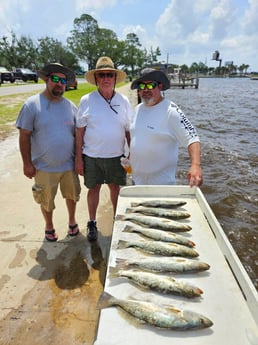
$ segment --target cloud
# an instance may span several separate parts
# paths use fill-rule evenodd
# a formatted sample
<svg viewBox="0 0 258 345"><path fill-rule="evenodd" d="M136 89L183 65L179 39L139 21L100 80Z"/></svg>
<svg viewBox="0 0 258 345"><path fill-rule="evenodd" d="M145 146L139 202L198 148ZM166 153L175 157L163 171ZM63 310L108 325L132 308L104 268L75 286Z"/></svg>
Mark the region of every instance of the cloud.
<svg viewBox="0 0 258 345"><path fill-rule="evenodd" d="M117 0L77 0L75 1L76 9L77 11L90 10L97 10L115 6L117 2Z"/></svg>
<svg viewBox="0 0 258 345"><path fill-rule="evenodd" d="M20 17L23 13L25 14L29 11L30 7L30 0L10 0L6 1L1 1L0 4L0 15L1 31L3 31L5 36L11 36L11 31L15 32L20 31L20 27L21 28L19 19ZM12 9L19 9L19 11L15 11Z"/></svg>
<svg viewBox="0 0 258 345"><path fill-rule="evenodd" d="M258 15L258 1L256 0L250 0L248 1L249 5L249 8L247 8L244 14L244 19L243 17L242 25L243 31L247 34L258 34L258 27L257 23Z"/></svg>
<svg viewBox="0 0 258 345"><path fill-rule="evenodd" d="M258 12L258 0L252 0L244 1L236 0L224 0L184 0L184 6L182 6L182 0L171 0L161 14L156 22L155 31L156 40L163 54L167 52L171 55L172 63L183 64L208 59L210 63L213 51L218 49L223 57L223 61L236 59L236 64L239 63L238 58L242 55L247 58L246 63L252 59L251 47L258 46L258 28L257 24ZM249 55L239 50L248 50ZM244 36L247 34L252 37ZM241 64L243 62L241 57Z"/></svg>
<svg viewBox="0 0 258 345"><path fill-rule="evenodd" d="M211 11L210 18L211 26L210 24L210 29L211 39L218 40L219 40L227 36L230 32L230 28L232 24L236 18L235 18L234 14L236 10L235 6L232 5L230 0L222 0L218 2L218 3Z"/></svg>

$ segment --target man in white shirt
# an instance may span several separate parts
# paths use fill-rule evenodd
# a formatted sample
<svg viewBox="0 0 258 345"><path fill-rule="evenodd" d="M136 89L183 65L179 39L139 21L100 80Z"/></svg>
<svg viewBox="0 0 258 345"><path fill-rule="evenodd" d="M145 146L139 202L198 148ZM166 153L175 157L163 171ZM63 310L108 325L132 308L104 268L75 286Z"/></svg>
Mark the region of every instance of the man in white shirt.
<svg viewBox="0 0 258 345"><path fill-rule="evenodd" d="M87 236L89 241L96 241L98 232L96 222L96 214L99 201L99 195L102 183L106 183L110 191L110 197L115 215L120 186L126 184L126 173L120 162L120 158L124 155L125 143L130 146L130 137L129 128L132 114L132 110L128 98L120 94L115 91L115 84L123 81L126 77L126 73L115 68L112 60L108 57L102 57L98 59L95 70L88 71L85 75L86 80L90 83L97 86L97 90L83 96L80 102L77 117L76 144L76 170L79 174L84 176L84 184L88 189L87 200L88 204L89 220L87 224Z"/></svg>
<svg viewBox="0 0 258 345"><path fill-rule="evenodd" d="M194 127L179 107L174 103L163 97L162 92L170 88L170 83L166 75L162 72L154 69L147 68L142 71L142 75L131 84L131 89L137 89L140 98L142 102L136 106L134 119L130 128L131 139L130 148L130 159L132 170L132 176L134 184L158 185L175 184L175 179L178 156L178 148L180 144L188 148L191 164L188 174L189 183L191 187L195 184L199 187L202 183L201 154L200 140Z"/></svg>

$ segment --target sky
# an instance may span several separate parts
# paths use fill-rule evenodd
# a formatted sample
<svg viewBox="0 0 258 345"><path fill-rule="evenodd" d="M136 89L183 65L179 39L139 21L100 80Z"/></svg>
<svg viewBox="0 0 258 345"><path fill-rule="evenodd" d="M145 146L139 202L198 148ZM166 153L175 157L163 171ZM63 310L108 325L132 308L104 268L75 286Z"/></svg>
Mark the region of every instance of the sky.
<svg viewBox="0 0 258 345"><path fill-rule="evenodd" d="M223 66L226 62L231 61L238 66L245 64L249 65L249 72L258 71L258 0L110 0L0 0L0 37L9 36L12 30L17 37L26 36L36 40L48 36L66 43L66 39L73 28L73 22L75 18L79 18L82 14L89 14L97 21L100 28L111 29L117 34L118 39L125 40L127 33L134 33L138 36L143 48L155 50L158 46L162 53L160 61L181 65L185 64L189 66L194 62L202 62L211 67L218 67L220 62L212 60L212 55L215 50L219 51Z"/></svg>

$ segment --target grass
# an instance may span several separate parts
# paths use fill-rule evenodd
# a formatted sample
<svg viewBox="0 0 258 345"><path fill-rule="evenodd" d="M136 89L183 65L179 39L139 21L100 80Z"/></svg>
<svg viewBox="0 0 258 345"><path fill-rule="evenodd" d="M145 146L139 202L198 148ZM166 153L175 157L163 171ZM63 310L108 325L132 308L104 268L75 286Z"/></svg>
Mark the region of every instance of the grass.
<svg viewBox="0 0 258 345"><path fill-rule="evenodd" d="M6 96L1 96L0 99L0 140L5 138L15 129L14 124L16 120L20 110L25 100L30 96L38 93L38 91L33 91L35 92L17 94ZM65 92L64 96L73 102L78 106L82 96L97 89L96 87L85 82L78 84L78 89L76 90L71 89L71 90ZM126 83L121 83L116 86L119 87Z"/></svg>

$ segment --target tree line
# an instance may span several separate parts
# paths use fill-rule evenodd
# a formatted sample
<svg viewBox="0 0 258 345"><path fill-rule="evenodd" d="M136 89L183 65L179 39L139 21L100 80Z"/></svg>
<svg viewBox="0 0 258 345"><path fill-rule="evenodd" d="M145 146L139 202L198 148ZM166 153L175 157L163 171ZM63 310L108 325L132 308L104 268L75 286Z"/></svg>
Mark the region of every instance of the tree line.
<svg viewBox="0 0 258 345"><path fill-rule="evenodd" d="M73 28L68 36L65 44L58 40L48 36L39 38L35 42L28 36L21 36L19 39L14 32L11 32L11 37L4 36L0 38L0 65L5 67L11 70L15 67L26 67L36 71L51 62L59 62L64 65L77 72L82 72L81 63L86 63L89 69L94 69L98 58L101 56L109 56L114 61L116 68L121 68L126 71L128 75L133 76L146 65L150 65L157 64L161 53L159 46L155 48L151 47L149 51L143 47L138 37L135 33L128 33L125 40L119 40L115 32L109 29L100 28L97 21L91 16L87 14L83 14L79 17L74 19ZM181 72L186 73L221 74L237 71L247 71L248 65L220 67L216 68L209 68L206 64L193 62L189 67L185 65L180 66L172 64L167 66L167 71L172 73L174 68L181 67Z"/></svg>
<svg viewBox="0 0 258 345"><path fill-rule="evenodd" d="M11 31L11 38L4 36L0 38L0 65L10 69L14 67L26 67L34 70L38 70L48 63L53 62L59 62L75 71L81 71L80 63L84 63L88 64L89 69L94 69L99 56L109 56L114 62L117 68L122 68L126 71L130 70L129 74L133 75L146 64L156 63L161 53L159 47L152 49L148 52L145 48L143 48L137 35L133 33L128 33L125 40L119 40L115 32L109 29L100 28L96 20L91 16L87 14L82 14L80 18L75 18L73 24L73 30L71 30L65 44L58 40L48 36L39 38L35 41L26 36L17 37L15 33Z"/></svg>

